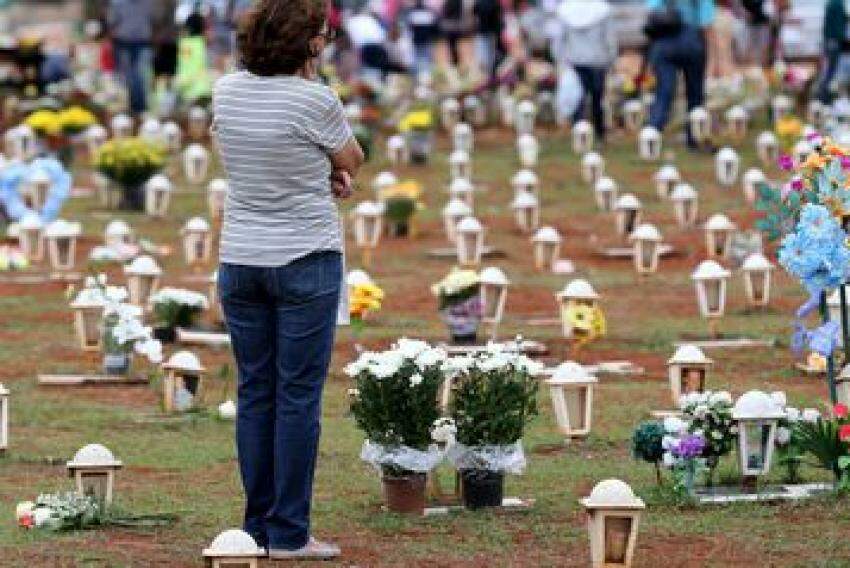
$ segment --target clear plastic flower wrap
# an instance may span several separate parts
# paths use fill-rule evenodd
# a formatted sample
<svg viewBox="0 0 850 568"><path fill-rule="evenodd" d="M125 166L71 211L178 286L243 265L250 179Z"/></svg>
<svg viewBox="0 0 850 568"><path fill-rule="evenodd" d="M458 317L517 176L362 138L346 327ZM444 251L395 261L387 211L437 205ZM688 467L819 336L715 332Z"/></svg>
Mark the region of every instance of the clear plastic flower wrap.
<svg viewBox="0 0 850 568"><path fill-rule="evenodd" d="M431 471L445 458L446 451L435 444L430 445L427 450L420 450L405 446L387 446L365 440L361 452L361 459L377 468L379 471L386 467L398 468L409 471L424 473Z"/></svg>
<svg viewBox="0 0 850 568"><path fill-rule="evenodd" d="M523 473L527 464L521 440L512 444L506 445L492 445L471 447L456 443L448 447L446 453L448 460L459 470L468 469L496 471L519 475Z"/></svg>

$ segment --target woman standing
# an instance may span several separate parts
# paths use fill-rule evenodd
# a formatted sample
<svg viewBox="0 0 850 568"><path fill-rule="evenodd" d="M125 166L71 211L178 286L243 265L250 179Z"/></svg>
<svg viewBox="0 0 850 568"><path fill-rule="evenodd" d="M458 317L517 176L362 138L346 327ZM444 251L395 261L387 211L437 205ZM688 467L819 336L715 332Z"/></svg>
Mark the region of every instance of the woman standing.
<svg viewBox="0 0 850 568"><path fill-rule="evenodd" d="M236 435L240 469L246 497L244 528L274 559L338 557L338 547L311 538L310 508L320 426L322 392L331 356L342 277L342 240L335 198L351 194L351 182L364 157L345 119L341 102L331 90L316 81L319 58L330 37L324 0L260 0L240 23L237 41L242 70L219 79L214 92L214 129L230 184L223 225L218 282L222 304L238 368L238 413Z"/></svg>

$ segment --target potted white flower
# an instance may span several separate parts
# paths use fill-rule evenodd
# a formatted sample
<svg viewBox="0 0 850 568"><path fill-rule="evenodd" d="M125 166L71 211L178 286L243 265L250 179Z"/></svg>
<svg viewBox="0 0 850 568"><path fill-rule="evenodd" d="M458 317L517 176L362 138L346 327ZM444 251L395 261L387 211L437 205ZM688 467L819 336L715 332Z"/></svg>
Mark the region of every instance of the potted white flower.
<svg viewBox="0 0 850 568"><path fill-rule="evenodd" d="M126 375L129 371L133 352L143 355L153 363L159 363L162 359L162 346L160 342L152 337L151 329L142 323L142 309L138 306L125 303L126 295L118 292L119 288L111 293L109 288L104 288L103 332L104 370L107 375Z"/></svg>
<svg viewBox="0 0 850 568"><path fill-rule="evenodd" d="M425 503L426 474L442 460L444 453L437 442L450 443L453 437L452 425L440 419L438 396L444 380L444 366L447 356L444 350L433 348L423 341L400 339L391 349L383 352L366 352L344 369L356 386L351 392L351 409L357 425L367 435L360 455L363 460L375 466L381 472L386 506L391 512L423 514Z"/></svg>
<svg viewBox="0 0 850 568"><path fill-rule="evenodd" d="M514 351L509 351L502 347L492 347L473 356L455 358L449 361L446 369L452 376L448 414L456 423L458 441L449 448L448 456L460 473L464 506L471 509L501 506L504 495L504 477L506 473L520 474L524 470L526 463L521 440L526 426L538 412L537 403L538 382L535 375L542 369L539 364Z"/></svg>
<svg viewBox="0 0 850 568"><path fill-rule="evenodd" d="M198 315L209 307L206 295L189 290L165 287L152 294L149 299L150 306L156 319L157 325L152 331L155 338L165 343L172 343L176 340L176 328L190 328L194 325Z"/></svg>

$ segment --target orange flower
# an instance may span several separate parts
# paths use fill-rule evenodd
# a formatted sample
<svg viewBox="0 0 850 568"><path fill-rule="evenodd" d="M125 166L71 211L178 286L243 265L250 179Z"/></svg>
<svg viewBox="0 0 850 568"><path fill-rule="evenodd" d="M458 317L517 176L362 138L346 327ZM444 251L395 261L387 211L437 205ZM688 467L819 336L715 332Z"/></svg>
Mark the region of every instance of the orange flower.
<svg viewBox="0 0 850 568"><path fill-rule="evenodd" d="M827 162L826 158L816 153L811 153L808 157L806 161L802 164L802 168L809 168L818 170L823 168Z"/></svg>

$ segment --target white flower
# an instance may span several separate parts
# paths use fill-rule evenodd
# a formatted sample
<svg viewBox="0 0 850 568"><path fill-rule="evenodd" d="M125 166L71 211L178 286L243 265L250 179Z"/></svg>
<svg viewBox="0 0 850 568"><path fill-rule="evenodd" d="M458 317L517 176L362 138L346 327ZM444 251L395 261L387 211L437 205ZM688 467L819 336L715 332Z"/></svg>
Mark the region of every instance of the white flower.
<svg viewBox="0 0 850 568"><path fill-rule="evenodd" d="M151 295L149 301L152 306L171 303L201 310L207 309L208 305L207 299L205 295L189 290L165 287Z"/></svg>
<svg viewBox="0 0 850 568"><path fill-rule="evenodd" d="M144 356L153 363L159 363L163 360L162 346L161 342L155 339L148 338L135 343L135 348L136 352Z"/></svg>
<svg viewBox="0 0 850 568"><path fill-rule="evenodd" d="M431 436L434 441L441 444L450 444L454 442L457 430L455 422L450 418L443 417L445 418L438 418L434 423L431 429Z"/></svg>
<svg viewBox="0 0 850 568"><path fill-rule="evenodd" d="M420 370L424 370L438 365L444 362L448 356L444 350L437 348L429 348L424 350L416 356L415 363Z"/></svg>
<svg viewBox="0 0 850 568"><path fill-rule="evenodd" d="M16 520L20 521L21 518L33 512L35 505L32 501L25 501L18 504L15 511Z"/></svg>
<svg viewBox="0 0 850 568"><path fill-rule="evenodd" d="M719 440L723 438L723 434L716 430L711 433L711 437L716 440Z"/></svg>
<svg viewBox="0 0 850 568"><path fill-rule="evenodd" d="M676 460L674 456L669 452L665 452L663 455L663 465L668 468L673 468L676 464Z"/></svg>
<svg viewBox="0 0 850 568"><path fill-rule="evenodd" d="M415 360L418 356L429 348L428 344L424 341L418 340L413 340L405 338L400 338L394 348L394 349L400 353L407 359Z"/></svg>
<svg viewBox="0 0 850 568"><path fill-rule="evenodd" d="M416 387L422 383L424 379L424 378L421 374L417 373L413 375L409 378L410 384L411 387Z"/></svg>
<svg viewBox="0 0 850 568"><path fill-rule="evenodd" d="M231 400L227 400L219 405L218 410L219 417L224 420L232 420L236 418L237 412L237 408L235 403Z"/></svg>
<svg viewBox="0 0 850 568"><path fill-rule="evenodd" d="M46 507L38 507L32 510L35 527L39 528L43 527L48 524L48 522L53 514L52 510Z"/></svg>
<svg viewBox="0 0 850 568"><path fill-rule="evenodd" d="M687 427L687 423L681 419L675 416L669 416L664 419L664 428L668 433L677 435L685 431Z"/></svg>
<svg viewBox="0 0 850 568"><path fill-rule="evenodd" d="M791 429L784 427L778 427L776 433L776 443L780 445L785 445L790 441L791 437Z"/></svg>
<svg viewBox="0 0 850 568"><path fill-rule="evenodd" d="M703 418L707 415L709 411L709 407L704 404L697 404L693 410L693 414L698 418Z"/></svg>
<svg viewBox="0 0 850 568"><path fill-rule="evenodd" d="M674 436L665 435L662 439L662 448L665 450L670 451L678 445L679 439Z"/></svg>
<svg viewBox="0 0 850 568"><path fill-rule="evenodd" d="M799 409L792 407L786 407L785 412L787 420L791 422L797 422L800 418L801 414Z"/></svg>
<svg viewBox="0 0 850 568"><path fill-rule="evenodd" d="M99 273L97 277L97 283L101 286L106 286L108 281L107 276L107 275L103 273Z"/></svg>
<svg viewBox="0 0 850 568"><path fill-rule="evenodd" d="M801 417L803 421L808 422L816 422L820 418L820 414L818 410L811 408L807 408L802 411Z"/></svg>
<svg viewBox="0 0 850 568"><path fill-rule="evenodd" d="M94 288L97 286L97 282L95 278L91 276L87 276L84 281L84 288L89 289Z"/></svg>
<svg viewBox="0 0 850 568"><path fill-rule="evenodd" d="M777 391L770 393L770 397L773 401L775 405L783 408L787 405L787 401L786 394L781 391Z"/></svg>
<svg viewBox="0 0 850 568"><path fill-rule="evenodd" d="M351 388L347 390L347 396L351 399L358 399L360 394L359 389L353 388Z"/></svg>
<svg viewBox="0 0 850 568"><path fill-rule="evenodd" d="M709 393L708 402L712 406L725 403L726 404L732 404L732 399L731 394L727 391L719 391L715 392Z"/></svg>

